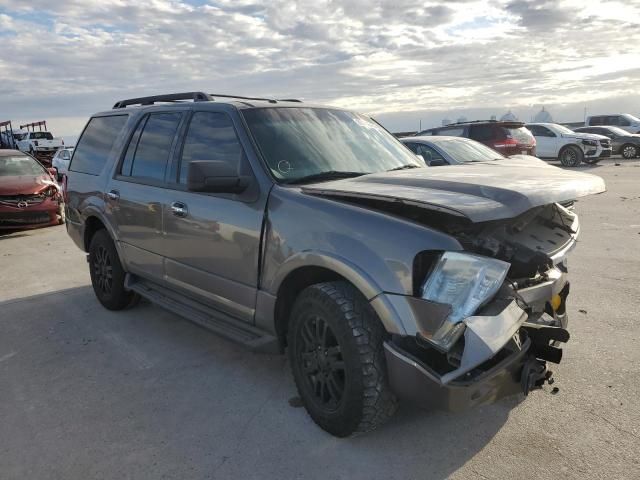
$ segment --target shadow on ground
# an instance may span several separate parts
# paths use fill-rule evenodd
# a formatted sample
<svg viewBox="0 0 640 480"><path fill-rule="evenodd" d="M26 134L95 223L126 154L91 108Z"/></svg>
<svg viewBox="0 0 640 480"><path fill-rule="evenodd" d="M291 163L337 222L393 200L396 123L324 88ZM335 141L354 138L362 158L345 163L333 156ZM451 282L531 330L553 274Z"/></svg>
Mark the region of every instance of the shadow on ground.
<svg viewBox="0 0 640 480"><path fill-rule="evenodd" d="M370 434L340 441L317 428L293 399L297 395L284 357L251 353L195 325L145 302L128 311L110 312L99 306L89 286L0 302L0 413L3 478L363 478L447 478L483 448L501 428L518 399L454 415L422 411L405 404L389 424Z"/></svg>

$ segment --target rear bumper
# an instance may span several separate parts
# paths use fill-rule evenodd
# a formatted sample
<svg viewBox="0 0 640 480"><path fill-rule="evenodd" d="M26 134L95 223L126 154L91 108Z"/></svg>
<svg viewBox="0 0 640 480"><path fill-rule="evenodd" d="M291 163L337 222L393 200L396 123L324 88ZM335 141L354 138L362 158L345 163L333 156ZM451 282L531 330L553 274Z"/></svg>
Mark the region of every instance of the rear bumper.
<svg viewBox="0 0 640 480"><path fill-rule="evenodd" d="M445 385L441 382L440 377L421 362L388 340L384 345L390 384L391 388L398 397L416 404L422 408L452 411L461 411L475 406L492 403L502 398L524 393L522 374L526 363L535 360L529 352L532 342L527 338L523 344L507 357L488 370L471 378L470 373Z"/></svg>

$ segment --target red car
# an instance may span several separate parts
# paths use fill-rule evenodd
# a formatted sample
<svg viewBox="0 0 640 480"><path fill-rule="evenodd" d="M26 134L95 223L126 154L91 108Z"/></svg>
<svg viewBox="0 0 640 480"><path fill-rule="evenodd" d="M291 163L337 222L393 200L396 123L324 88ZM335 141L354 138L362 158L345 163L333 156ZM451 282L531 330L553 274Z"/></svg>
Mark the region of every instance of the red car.
<svg viewBox="0 0 640 480"><path fill-rule="evenodd" d="M428 135L439 136L455 136L469 138L484 144L506 156L519 155L536 156L536 142L535 138L522 122L514 121L506 121L485 120L479 121L460 122L418 132L415 136L424 136Z"/></svg>
<svg viewBox="0 0 640 480"><path fill-rule="evenodd" d="M51 173L32 157L16 150L0 150L0 229L22 229L53 225L64 223L64 205L60 189Z"/></svg>

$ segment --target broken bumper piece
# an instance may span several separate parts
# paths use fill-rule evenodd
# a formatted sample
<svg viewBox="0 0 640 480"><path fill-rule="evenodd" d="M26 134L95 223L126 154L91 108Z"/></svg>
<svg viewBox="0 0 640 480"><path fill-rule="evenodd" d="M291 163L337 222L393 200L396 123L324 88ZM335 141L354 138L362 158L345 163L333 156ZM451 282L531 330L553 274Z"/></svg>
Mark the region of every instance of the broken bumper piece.
<svg viewBox="0 0 640 480"><path fill-rule="evenodd" d="M446 355L424 347L415 337L395 336L384 344L390 385L398 397L415 403L424 408L457 411L484 404L492 403L501 398L519 394L527 394L533 389L540 387L552 377L545 361L560 362L561 350L548 344L555 341L567 341L569 336L567 331L559 327L546 327L527 323L527 314L514 300L500 306L494 315L479 315L467 318L462 351L458 358L457 367L453 367Z"/></svg>

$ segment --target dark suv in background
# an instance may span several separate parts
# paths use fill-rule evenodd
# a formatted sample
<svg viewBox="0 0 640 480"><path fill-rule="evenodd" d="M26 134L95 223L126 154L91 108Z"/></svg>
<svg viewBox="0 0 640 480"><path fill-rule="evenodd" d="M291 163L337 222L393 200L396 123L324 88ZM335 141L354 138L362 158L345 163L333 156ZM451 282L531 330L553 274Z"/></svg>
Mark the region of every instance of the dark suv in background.
<svg viewBox="0 0 640 480"><path fill-rule="evenodd" d="M558 203L605 190L602 178L543 165L537 168L477 163L430 169L392 135L368 117L341 109L279 100L233 97L195 92L125 100L91 117L76 146L66 179L68 234L88 256L93 291L104 307L115 311L134 306L139 295L230 339L259 351L286 352L303 405L317 424L337 437L370 430L394 414L397 397L412 400L427 408L458 410L537 388L550 378L547 362L561 362L559 343L568 341L566 303L569 292L566 258L580 234L578 216Z"/></svg>
<svg viewBox="0 0 640 480"><path fill-rule="evenodd" d="M523 122L509 121L490 121L474 121L451 124L418 132L416 136L436 135L441 136L454 136L470 138L486 145L506 156L517 155L521 154L535 156L536 152L536 140Z"/></svg>

